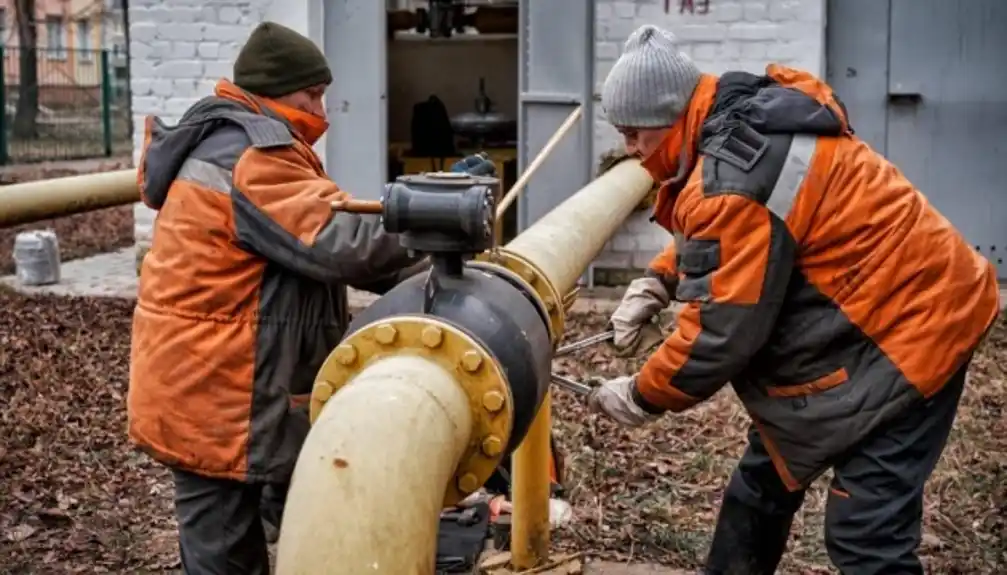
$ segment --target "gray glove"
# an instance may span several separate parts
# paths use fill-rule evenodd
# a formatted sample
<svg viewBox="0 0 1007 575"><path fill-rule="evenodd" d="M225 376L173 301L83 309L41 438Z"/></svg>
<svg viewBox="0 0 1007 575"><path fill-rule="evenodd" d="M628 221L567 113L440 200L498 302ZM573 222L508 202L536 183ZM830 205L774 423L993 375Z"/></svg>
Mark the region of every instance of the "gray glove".
<svg viewBox="0 0 1007 575"><path fill-rule="evenodd" d="M604 414L624 426L631 427L639 427L657 420L661 416L649 413L639 406L632 398L632 390L636 384L636 375L618 377L607 381L592 391L587 400L589 408L594 412Z"/></svg>
<svg viewBox="0 0 1007 575"><path fill-rule="evenodd" d="M658 314L670 305L671 297L661 280L653 277L642 277L631 282L626 291L619 306L610 318L610 324L614 332L612 344L619 356L628 356L647 351L664 340L659 326L654 321Z"/></svg>

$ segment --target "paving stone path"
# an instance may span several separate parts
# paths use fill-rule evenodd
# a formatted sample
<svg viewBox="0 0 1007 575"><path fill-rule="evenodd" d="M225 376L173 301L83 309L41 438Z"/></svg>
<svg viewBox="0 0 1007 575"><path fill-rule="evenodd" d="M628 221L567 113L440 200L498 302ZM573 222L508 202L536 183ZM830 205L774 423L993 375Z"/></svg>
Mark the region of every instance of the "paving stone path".
<svg viewBox="0 0 1007 575"><path fill-rule="evenodd" d="M63 262L61 266L61 278L59 283L43 286L22 286L14 275L0 277L0 283L27 294L47 294L67 296L136 298L137 280L135 269L135 248L125 248L117 251L85 258ZM604 288L596 288L590 296L579 297L574 306L573 312L587 312L610 313L617 305L619 290ZM349 294L351 308L365 307L377 298L371 294L350 289Z"/></svg>

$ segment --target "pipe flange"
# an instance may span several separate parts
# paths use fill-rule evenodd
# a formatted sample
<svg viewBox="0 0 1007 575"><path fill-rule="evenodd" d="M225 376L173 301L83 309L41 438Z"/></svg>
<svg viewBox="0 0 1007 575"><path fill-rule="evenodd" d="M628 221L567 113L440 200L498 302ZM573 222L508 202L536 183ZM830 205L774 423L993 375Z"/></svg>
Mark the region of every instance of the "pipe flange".
<svg viewBox="0 0 1007 575"><path fill-rule="evenodd" d="M444 507L454 505L483 485L497 468L510 438L514 415L513 400L504 372L496 358L476 340L460 329L435 317L403 315L379 320L364 326L348 336L327 357L320 370L313 387L310 405L310 420L313 424L327 401L371 362L388 357L407 354L418 355L436 363L455 376L468 397L472 416L472 429L470 441L455 471L455 481L446 487Z"/></svg>
<svg viewBox="0 0 1007 575"><path fill-rule="evenodd" d="M480 253L475 257L475 261L482 261L491 263L513 272L532 288L532 292L537 296L540 305L546 310L549 320L550 339L555 347L562 340L565 326L565 312L564 305L565 297L552 284L544 273L532 262L503 248L499 248Z"/></svg>

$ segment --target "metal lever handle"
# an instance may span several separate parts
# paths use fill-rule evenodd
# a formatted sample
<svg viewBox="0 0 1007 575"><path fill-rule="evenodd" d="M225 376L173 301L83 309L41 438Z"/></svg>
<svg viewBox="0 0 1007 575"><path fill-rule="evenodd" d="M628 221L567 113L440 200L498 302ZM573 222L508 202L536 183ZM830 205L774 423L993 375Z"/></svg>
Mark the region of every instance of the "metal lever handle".
<svg viewBox="0 0 1007 575"><path fill-rule="evenodd" d="M916 105L922 102L922 96L920 93L912 92L900 93L902 92L895 92L893 93L889 93L887 97L890 104Z"/></svg>
<svg viewBox="0 0 1007 575"><path fill-rule="evenodd" d="M586 384L579 382L558 374L552 372L551 377L551 382L561 388L574 393L580 396L586 397L592 392L594 388Z"/></svg>
<svg viewBox="0 0 1007 575"><path fill-rule="evenodd" d="M331 207L333 211L339 211L352 213L371 214L383 214L383 205L381 200L357 200L351 199L349 200L339 200L331 202Z"/></svg>
<svg viewBox="0 0 1007 575"><path fill-rule="evenodd" d="M563 356L600 343L611 341L614 337L614 331L610 330L560 347L554 352L554 357Z"/></svg>

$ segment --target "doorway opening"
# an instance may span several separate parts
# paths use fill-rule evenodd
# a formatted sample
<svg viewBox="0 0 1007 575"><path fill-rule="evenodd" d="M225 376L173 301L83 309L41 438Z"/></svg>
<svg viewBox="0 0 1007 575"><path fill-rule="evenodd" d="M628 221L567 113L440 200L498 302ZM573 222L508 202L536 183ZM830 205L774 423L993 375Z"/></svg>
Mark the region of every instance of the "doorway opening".
<svg viewBox="0 0 1007 575"><path fill-rule="evenodd" d="M483 151L494 161L501 184L501 196L517 180L519 64L518 23L518 1L482 0L388 0L387 5L387 66L388 176L391 181L400 175L445 170L466 155ZM517 234L519 200L510 205L502 221L497 241L505 243Z"/></svg>

